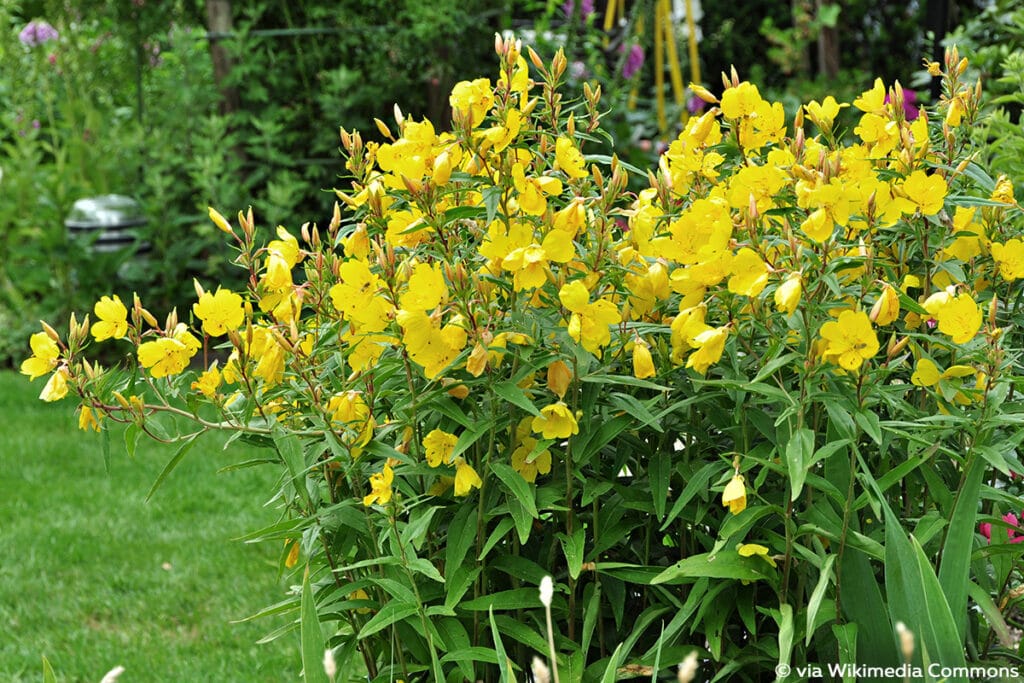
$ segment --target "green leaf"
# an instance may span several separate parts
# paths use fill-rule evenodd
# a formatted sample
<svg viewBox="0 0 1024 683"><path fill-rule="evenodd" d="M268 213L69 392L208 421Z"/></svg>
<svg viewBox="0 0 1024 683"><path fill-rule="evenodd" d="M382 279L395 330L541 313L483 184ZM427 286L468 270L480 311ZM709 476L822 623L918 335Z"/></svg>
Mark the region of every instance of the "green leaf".
<svg viewBox="0 0 1024 683"><path fill-rule="evenodd" d="M455 446L450 456L451 460L460 455L465 451L489 431L494 426L488 422L480 422L468 428L463 432L459 436Z"/></svg>
<svg viewBox="0 0 1024 683"><path fill-rule="evenodd" d="M187 438L180 444L172 457L164 467L154 482L146 496L145 501L148 502L167 477L178 465L194 444L198 437L203 432L196 432Z"/></svg>
<svg viewBox="0 0 1024 683"><path fill-rule="evenodd" d="M805 647L810 645L814 632L813 626L830 580L832 577L832 567L838 555L830 554L826 559L821 568L818 582L808 602L806 627L805 632Z"/></svg>
<svg viewBox="0 0 1024 683"><path fill-rule="evenodd" d="M735 551L724 551L715 555L707 553L691 556L682 560L667 568L651 580L651 584L671 584L686 583L701 577L744 580L748 581L765 580L774 578L769 572L770 566L760 558L750 557L742 557Z"/></svg>
<svg viewBox="0 0 1024 683"><path fill-rule="evenodd" d="M606 667L600 683L614 683L617 679L618 669L621 663L621 657L622 643L620 643L611 656Z"/></svg>
<svg viewBox="0 0 1024 683"><path fill-rule="evenodd" d="M539 592L536 587L511 589L483 596L459 604L460 609L471 611L485 611L498 610L502 611L520 609L537 608L540 604Z"/></svg>
<svg viewBox="0 0 1024 683"><path fill-rule="evenodd" d="M493 547L516 525L515 521L511 518L503 515L496 527L491 533L481 550L481 551L476 561L482 561ZM476 539L471 536L472 541Z"/></svg>
<svg viewBox="0 0 1024 683"><path fill-rule="evenodd" d="M101 447L104 466L104 470L106 474L110 473L111 454L110 441L110 430L105 427L101 429Z"/></svg>
<svg viewBox="0 0 1024 683"><path fill-rule="evenodd" d="M306 509L311 509L311 500L305 482L306 464L301 441L297 435L286 432L279 428L275 428L272 436L275 449L288 469L294 489Z"/></svg>
<svg viewBox="0 0 1024 683"><path fill-rule="evenodd" d="M380 631L390 626L394 623L405 619L417 612L417 605L393 599L388 602L363 626L358 635L359 639L363 639Z"/></svg>
<svg viewBox="0 0 1024 683"><path fill-rule="evenodd" d="M142 434L142 431L135 423L128 425L124 432L124 438L126 447L128 454L131 458L134 458L137 446Z"/></svg>
<svg viewBox="0 0 1024 683"><path fill-rule="evenodd" d="M507 655L501 639L501 633L498 628L494 618L493 610L489 610L489 620L491 628L494 646L497 656L499 667L500 683L515 683L516 681L510 660Z"/></svg>
<svg viewBox="0 0 1024 683"><path fill-rule="evenodd" d="M674 503L667 517L660 528L662 532L670 525L697 493L707 490L710 480L725 468L722 464L713 462L706 464L691 476L685 477L687 484Z"/></svg>
<svg viewBox="0 0 1024 683"><path fill-rule="evenodd" d="M964 476L964 482L958 491L942 548L938 579L951 611L956 619L958 632L962 641L966 635L968 611L967 607L970 578L970 562L975 536L975 525L986 461L974 455Z"/></svg>
<svg viewBox="0 0 1024 683"><path fill-rule="evenodd" d="M476 509L472 506L462 505L457 511L449 523L445 544L445 563L446 573L449 577L456 569L460 567L468 552L475 541L476 535L474 526Z"/></svg>
<svg viewBox="0 0 1024 683"><path fill-rule="evenodd" d="M837 577L837 594L840 598L842 609L851 624L864 624L865 628L855 632L858 642L850 651L855 654L860 652L858 663L884 667L896 667L901 660L897 653L885 603L873 568L866 554L848 545L842 557L841 570Z"/></svg>
<svg viewBox="0 0 1024 683"><path fill-rule="evenodd" d="M795 501L801 493L807 474L807 467L810 462L814 452L814 432L809 429L803 428L795 431L787 444L785 451L791 490L791 501Z"/></svg>
<svg viewBox="0 0 1024 683"><path fill-rule="evenodd" d="M486 210L486 224L489 225L493 222L497 213L503 190L501 186L490 186L483 189L482 193Z"/></svg>
<svg viewBox="0 0 1024 683"><path fill-rule="evenodd" d="M541 416L541 412L526 395L524 391L518 386L511 382L503 382L492 385L493 392L501 398L536 416Z"/></svg>
<svg viewBox="0 0 1024 683"><path fill-rule="evenodd" d="M434 564L425 558L415 558L408 561L408 566L412 571L425 576L439 583L445 583L444 579Z"/></svg>
<svg viewBox="0 0 1024 683"><path fill-rule="evenodd" d="M492 462L490 466L491 471L498 477L512 495L523 507L530 516L535 519L538 515L534 493L530 486L521 475L510 466L504 463Z"/></svg>
<svg viewBox="0 0 1024 683"><path fill-rule="evenodd" d="M314 683L328 683L328 679L323 668L323 659L325 648L325 643L311 587L309 581L308 567L303 577L302 594L300 612L300 632L301 648L304 676L304 681Z"/></svg>
<svg viewBox="0 0 1024 683"><path fill-rule="evenodd" d="M838 645L838 653L839 663L843 666L844 672L843 683L856 683L856 677L854 673L854 666L857 662L857 649L858 627L857 623L848 623L843 625L833 624L832 630Z"/></svg>
<svg viewBox="0 0 1024 683"><path fill-rule="evenodd" d="M577 579L581 571L583 559L585 536L583 527L579 526L571 536L561 532L557 533L556 536L559 540L563 550L570 576L573 580Z"/></svg>
<svg viewBox="0 0 1024 683"><path fill-rule="evenodd" d="M779 648L778 665L788 665L792 654L792 649L794 637L794 621L792 604L784 603L780 605L780 614L778 623L779 627Z"/></svg>
<svg viewBox="0 0 1024 683"><path fill-rule="evenodd" d="M978 605L993 630L997 635L1003 647L1014 648L1014 638L1006 621L990 595L975 583L971 581L968 585L968 594Z"/></svg>
<svg viewBox="0 0 1024 683"><path fill-rule="evenodd" d="M861 427L867 435L871 437L874 442L879 445L881 444L881 429L878 416L871 412L860 411L854 414L854 419Z"/></svg>
<svg viewBox="0 0 1024 683"><path fill-rule="evenodd" d="M56 683L56 679L54 671L50 663L46 657L42 656L43 679L43 683Z"/></svg>
<svg viewBox="0 0 1024 683"><path fill-rule="evenodd" d="M663 519L667 501L671 472L672 452L660 451L651 454L648 460L648 473L655 512L657 519Z"/></svg>

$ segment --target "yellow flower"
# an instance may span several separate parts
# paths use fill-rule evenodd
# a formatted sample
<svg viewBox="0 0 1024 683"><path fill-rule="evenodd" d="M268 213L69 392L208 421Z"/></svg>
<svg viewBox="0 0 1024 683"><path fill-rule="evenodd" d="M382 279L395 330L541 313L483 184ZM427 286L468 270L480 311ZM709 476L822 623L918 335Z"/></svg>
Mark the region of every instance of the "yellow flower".
<svg viewBox="0 0 1024 683"><path fill-rule="evenodd" d="M548 388L562 400L569 387L573 377L573 372L564 361L558 360L550 364L547 369L547 375L546 379Z"/></svg>
<svg viewBox="0 0 1024 683"><path fill-rule="evenodd" d="M982 324L982 310L969 294L960 294L952 298L938 309L935 315L938 322L939 331L950 336L955 344L963 344L974 338Z"/></svg>
<svg viewBox="0 0 1024 683"><path fill-rule="evenodd" d="M929 387L933 386L939 382L940 374L937 367L933 361L927 358L921 358L916 364L914 372L911 377L911 383L916 386Z"/></svg>
<svg viewBox="0 0 1024 683"><path fill-rule="evenodd" d="M1012 205L1016 203L1014 195L1014 186L1012 181L1004 175L1000 175L990 196L990 200Z"/></svg>
<svg viewBox="0 0 1024 683"><path fill-rule="evenodd" d="M569 178L576 179L588 176L585 160L582 154L571 139L567 137L561 136L557 138L555 151L556 159L556 168L566 174Z"/></svg>
<svg viewBox="0 0 1024 683"><path fill-rule="evenodd" d="M414 362L423 367L425 376L429 379L433 379L457 358L467 343L468 339L466 329L451 323L441 327L439 322L421 311L408 311L400 310L396 318L403 331L402 342Z"/></svg>
<svg viewBox="0 0 1024 683"><path fill-rule="evenodd" d="M876 78L872 89L864 92L857 98L853 101L853 106L864 112L871 113L883 109L886 92L886 89L881 78Z"/></svg>
<svg viewBox="0 0 1024 683"><path fill-rule="evenodd" d="M787 315L792 315L795 311L800 301L802 294L802 277L800 272L793 272L777 288L774 295L774 299L777 310L786 312Z"/></svg>
<svg viewBox="0 0 1024 683"><path fill-rule="evenodd" d="M746 508L746 492L743 475L735 474L726 486L723 492L722 501L723 506L728 507L732 514L738 514Z"/></svg>
<svg viewBox="0 0 1024 683"><path fill-rule="evenodd" d="M197 303L193 304L193 313L203 321L202 329L207 334L214 337L222 335L241 326L244 320L244 314L243 301L241 296L229 290L218 287L216 293L204 292Z"/></svg>
<svg viewBox="0 0 1024 683"><path fill-rule="evenodd" d="M925 215L933 215L939 212L942 208L948 189L946 181L940 176L936 174L929 175L920 169L910 174L903 184L902 188L904 193L917 207Z"/></svg>
<svg viewBox="0 0 1024 683"><path fill-rule="evenodd" d="M293 568L297 563L300 552L300 543L292 539L285 539L285 546L289 548L284 564L286 568Z"/></svg>
<svg viewBox="0 0 1024 683"><path fill-rule="evenodd" d="M400 298L400 307L405 310L429 311L448 300L448 289L441 269L439 264L417 263L413 269L413 273L409 278L407 290Z"/></svg>
<svg viewBox="0 0 1024 683"><path fill-rule="evenodd" d="M531 425L532 431L541 434L544 439L564 439L579 433L579 428L575 417L569 407L563 401L546 406L541 409L541 415L533 418Z"/></svg>
<svg viewBox="0 0 1024 683"><path fill-rule="evenodd" d="M738 86L729 88L724 91L721 101L721 108L723 116L728 119L735 119L752 116L763 101L756 86L748 82L741 82Z"/></svg>
<svg viewBox="0 0 1024 683"><path fill-rule="evenodd" d="M725 342L728 336L728 327L724 326L716 328L707 329L694 337L696 349L687 360L686 367L691 368L703 375L712 364L717 363L723 352Z"/></svg>
<svg viewBox="0 0 1024 683"><path fill-rule="evenodd" d="M776 559L769 555L769 549L763 545L750 543L740 545L738 549L738 554L742 557L748 557L759 556L767 562L773 567L777 567Z"/></svg>
<svg viewBox="0 0 1024 683"><path fill-rule="evenodd" d="M392 497L392 489L391 487L394 477L392 468L386 463L383 468L382 472L373 474L370 477L371 493L365 496L363 500L364 506L369 506L375 503L382 505L388 504Z"/></svg>
<svg viewBox="0 0 1024 683"><path fill-rule="evenodd" d="M469 120L471 127L477 127L493 104L493 93L489 79L481 78L470 81L461 81L454 86L449 98L450 104L454 112Z"/></svg>
<svg viewBox="0 0 1024 683"><path fill-rule="evenodd" d="M191 333L183 323L179 323L172 332L170 336L161 337L154 341L146 342L140 345L137 352L139 362L145 368L149 369L152 376L156 378L179 374L187 367L190 360L202 345Z"/></svg>
<svg viewBox="0 0 1024 683"><path fill-rule="evenodd" d="M514 186L518 194L518 203L520 210L529 215L538 216L543 215L547 207L546 195L559 195L562 191L562 182L557 178L548 176L526 177L523 164L518 162L513 165L512 172Z"/></svg>
<svg viewBox="0 0 1024 683"><path fill-rule="evenodd" d="M575 257L575 249L571 233L560 230L552 230L545 237L540 245L533 243L527 246L513 250L503 259L502 266L515 274L513 282L515 290L532 289L542 286L547 279L548 261L567 263Z"/></svg>
<svg viewBox="0 0 1024 683"><path fill-rule="evenodd" d="M454 496L464 496L468 495L472 488L482 488L482 481L474 468L465 461L465 459L460 456L455 459L456 471L454 481Z"/></svg>
<svg viewBox="0 0 1024 683"><path fill-rule="evenodd" d="M358 457L362 453L360 449L368 443L372 437L376 422L360 391L351 390L333 395L328 402L326 409L332 421L344 425L347 432L344 439L347 444L355 447L352 457Z"/></svg>
<svg viewBox="0 0 1024 683"><path fill-rule="evenodd" d="M900 309L900 303L899 296L894 287L887 283L883 287L882 292L872 309L870 316L870 320L876 324L882 326L890 324L899 317Z"/></svg>
<svg viewBox="0 0 1024 683"><path fill-rule="evenodd" d="M839 365L846 370L852 371L858 369L864 361L874 356L879 351L879 343L867 314L862 311L843 310L837 321L830 321L822 325L820 334L825 343L824 358Z"/></svg>
<svg viewBox="0 0 1024 683"><path fill-rule="evenodd" d="M489 355L487 348L481 343L477 342L474 346L466 364L466 370L475 377L479 377L483 373L487 366Z"/></svg>
<svg viewBox="0 0 1024 683"><path fill-rule="evenodd" d="M992 242L991 247L992 258L998 266L1001 277L1008 282L1024 277L1024 242L1015 238L1004 243Z"/></svg>
<svg viewBox="0 0 1024 683"><path fill-rule="evenodd" d="M634 342L632 359L634 376L639 379L643 379L657 375L654 365L652 355L646 342L641 339Z"/></svg>
<svg viewBox="0 0 1024 683"><path fill-rule="evenodd" d="M804 106L805 111L818 128L824 131L831 129L835 118L841 109L850 106L847 103L839 104L832 95L828 95L821 104L814 100Z"/></svg>
<svg viewBox="0 0 1024 683"><path fill-rule="evenodd" d="M728 290L733 293L755 298L766 287L768 280L768 267L756 252L749 248L743 248L736 255L732 262L731 268L733 273L728 282Z"/></svg>
<svg viewBox="0 0 1024 683"><path fill-rule="evenodd" d="M191 388L199 391L210 400L214 398L222 381L222 377L215 361L209 369L205 371L191 384Z"/></svg>
<svg viewBox="0 0 1024 683"><path fill-rule="evenodd" d="M91 429L97 432L101 430L100 422L93 411L90 406L83 404L79 410L79 429L83 431L87 431Z"/></svg>
<svg viewBox="0 0 1024 683"><path fill-rule="evenodd" d="M52 371L57 365L60 352L58 345L46 332L38 332L30 336L30 347L33 352L32 356L21 363L20 373L29 376L31 381Z"/></svg>
<svg viewBox="0 0 1024 683"><path fill-rule="evenodd" d="M534 483L538 474L548 474L551 469L552 459L550 450L545 449L536 454L531 461L526 460L539 442L536 438L529 436L524 436L521 440L520 444L513 452L511 458L511 465L528 483Z"/></svg>
<svg viewBox="0 0 1024 683"><path fill-rule="evenodd" d="M91 333L97 342L112 338L121 339L127 334L127 309L116 294L112 297L104 296L94 305L94 312L99 320L91 326Z"/></svg>
<svg viewBox="0 0 1024 683"><path fill-rule="evenodd" d="M449 433L439 429L434 429L423 438L422 443L425 453L425 458L431 467L437 467L443 464L450 464L452 461L452 454L458 438L455 434Z"/></svg>
<svg viewBox="0 0 1024 683"><path fill-rule="evenodd" d="M59 400L63 398L67 395L68 391L67 381L69 377L69 372L66 367L60 367L53 373L40 394L39 398L47 402L51 402Z"/></svg>

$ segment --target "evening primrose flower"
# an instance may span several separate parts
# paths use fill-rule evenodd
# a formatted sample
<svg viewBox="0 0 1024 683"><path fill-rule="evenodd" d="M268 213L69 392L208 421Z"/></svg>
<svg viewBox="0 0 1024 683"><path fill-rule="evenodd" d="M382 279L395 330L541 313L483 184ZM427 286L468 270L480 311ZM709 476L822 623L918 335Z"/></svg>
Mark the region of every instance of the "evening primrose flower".
<svg viewBox="0 0 1024 683"><path fill-rule="evenodd" d="M831 130L834 120L842 108L850 106L848 103L838 103L833 96L829 95L820 103L816 101L812 101L803 107L805 111L818 128L824 131Z"/></svg>
<svg viewBox="0 0 1024 683"><path fill-rule="evenodd" d="M556 168L566 174L569 178L576 179L588 176L584 157L571 139L567 137L561 136L556 141L556 147L555 151L556 159Z"/></svg>
<svg viewBox="0 0 1024 683"><path fill-rule="evenodd" d="M471 126L476 127L482 122L487 112L493 104L493 92L489 79L481 78L471 81L461 81L454 86L449 98L449 102L454 112L469 120Z"/></svg>
<svg viewBox="0 0 1024 683"><path fill-rule="evenodd" d="M454 434L438 429L434 429L425 436L422 441L425 458L431 467L437 467L443 464L448 464L452 462L452 456L458 437Z"/></svg>
<svg viewBox="0 0 1024 683"><path fill-rule="evenodd" d="M792 315L795 311L800 301L802 294L802 277L800 272L794 272L789 275L778 287L775 292L774 299L777 310L785 312L788 315Z"/></svg>
<svg viewBox="0 0 1024 683"><path fill-rule="evenodd" d="M79 410L79 418L78 425L80 430L85 431L91 429L97 432L101 431L100 421L90 406L83 404Z"/></svg>
<svg viewBox="0 0 1024 683"><path fill-rule="evenodd" d="M882 292L872 309L870 319L877 325L882 326L890 324L899 317L900 309L900 304L899 297L894 287L887 283L883 287Z"/></svg>
<svg viewBox="0 0 1024 683"><path fill-rule="evenodd" d="M728 507L732 514L738 514L744 510L746 506L746 491L743 476L737 473L732 478L726 486L723 492L722 499L723 506Z"/></svg>
<svg viewBox="0 0 1024 683"><path fill-rule="evenodd" d="M98 341L103 341L110 338L120 339L126 335L128 326L127 319L127 309L116 293L113 297L104 296L94 305L94 312L99 320L91 326L91 334Z"/></svg>
<svg viewBox="0 0 1024 683"><path fill-rule="evenodd" d="M739 546L738 553L741 557L748 557L759 556L767 562L773 567L777 567L776 561L769 553L769 549L765 546L754 543L747 543Z"/></svg>
<svg viewBox="0 0 1024 683"><path fill-rule="evenodd" d="M573 372L563 360L557 360L550 364L547 369L546 379L548 388L562 400L569 387L573 377Z"/></svg>
<svg viewBox="0 0 1024 683"><path fill-rule="evenodd" d="M755 297L763 291L768 281L768 266L753 249L746 247L738 252L732 262L731 267L733 273L728 282L728 290L733 293L750 297Z"/></svg>
<svg viewBox="0 0 1024 683"><path fill-rule="evenodd" d="M473 487L478 489L482 487L482 481L475 469L465 461L465 459L460 456L455 458L455 463L456 471L454 483L454 495L459 497L468 495Z"/></svg>
<svg viewBox="0 0 1024 683"><path fill-rule="evenodd" d="M150 369L150 374L155 378L159 378L180 373L187 367L190 360L201 347L201 343L190 333L184 323L179 323L169 335L141 344L137 350L138 359L143 368Z"/></svg>
<svg viewBox="0 0 1024 683"><path fill-rule="evenodd" d="M46 402L51 402L59 400L63 398L67 395L68 391L67 381L70 375L69 370L65 367L60 367L53 373L39 396L40 399Z"/></svg>
<svg viewBox="0 0 1024 683"><path fill-rule="evenodd" d="M534 483L538 474L547 474L551 471L552 457L549 449L544 449L537 453L532 460L527 460L540 441L530 436L524 436L519 445L513 452L511 458L511 467L522 476L524 480L530 483Z"/></svg>
<svg viewBox="0 0 1024 683"><path fill-rule="evenodd" d="M544 439L564 439L579 433L578 423L570 408L561 401L555 404L548 405L541 409L541 415L533 418L531 426L534 432L541 433Z"/></svg>
<svg viewBox="0 0 1024 683"><path fill-rule="evenodd" d="M242 324L245 316L242 297L232 291L218 287L216 293L203 292L197 303L193 304L193 312L199 319L203 321L202 328L205 333L214 337L226 334L228 330L238 329Z"/></svg>
<svg viewBox="0 0 1024 683"><path fill-rule="evenodd" d="M991 243L991 253L994 260L999 269L1000 275L1006 281L1011 281L1024 277L1024 242L1016 238L1013 238L1004 243L995 242Z"/></svg>
<svg viewBox="0 0 1024 683"><path fill-rule="evenodd" d="M837 320L827 322L822 326L820 334L825 343L824 358L839 365L844 369L850 371L857 370L864 361L874 356L879 351L879 343L867 314L862 311L844 310Z"/></svg>
<svg viewBox="0 0 1024 683"><path fill-rule="evenodd" d="M389 503L393 495L392 488L392 484L394 477L392 468L386 463L381 472L372 474L370 477L371 493L367 494L363 500L364 506L369 506L375 503L385 505Z"/></svg>
<svg viewBox="0 0 1024 683"><path fill-rule="evenodd" d="M571 233L560 230L552 230L544 238L541 244L533 243L525 247L515 249L503 259L503 267L513 272L513 287L517 291L539 287L547 281L548 262L566 263L572 260L576 254Z"/></svg>
<svg viewBox="0 0 1024 683"><path fill-rule="evenodd" d="M634 376L639 379L643 379L655 376L656 372L648 343L642 339L638 339L634 344L632 358Z"/></svg>
<svg viewBox="0 0 1024 683"><path fill-rule="evenodd" d="M45 332L39 332L31 335L29 343L32 350L32 356L22 362L20 369L21 374L27 375L29 379L33 380L52 371L57 366L60 350L56 342Z"/></svg>
<svg viewBox="0 0 1024 683"><path fill-rule="evenodd" d="M1011 205L1016 203L1014 195L1014 186L1011 180L1004 175L1000 175L990 196L991 200Z"/></svg>
<svg viewBox="0 0 1024 683"><path fill-rule="evenodd" d="M950 336L955 344L963 344L974 338L982 324L982 310L969 294L961 294L954 297L939 308L935 316L938 321L938 327L939 331Z"/></svg>
<svg viewBox="0 0 1024 683"><path fill-rule="evenodd" d="M941 211L948 189L948 185L942 177L936 174L928 174L921 170L917 170L910 174L904 182L902 188L908 199L913 202L923 215L933 215Z"/></svg>
<svg viewBox="0 0 1024 683"><path fill-rule="evenodd" d="M418 263L414 266L412 274L409 278L407 291L400 297L400 307L405 310L412 310L429 311L448 300L448 289L441 269L439 264Z"/></svg>
<svg viewBox="0 0 1024 683"><path fill-rule="evenodd" d="M208 370L204 371L191 385L192 389L199 390L207 399L213 399L216 395L218 389L222 382L222 376L217 366L217 361L215 361Z"/></svg>
<svg viewBox="0 0 1024 683"><path fill-rule="evenodd" d="M718 361L723 353L725 342L728 336L729 330L727 326L704 330L693 339L697 349L687 358L686 368L691 368L703 375L709 367Z"/></svg>

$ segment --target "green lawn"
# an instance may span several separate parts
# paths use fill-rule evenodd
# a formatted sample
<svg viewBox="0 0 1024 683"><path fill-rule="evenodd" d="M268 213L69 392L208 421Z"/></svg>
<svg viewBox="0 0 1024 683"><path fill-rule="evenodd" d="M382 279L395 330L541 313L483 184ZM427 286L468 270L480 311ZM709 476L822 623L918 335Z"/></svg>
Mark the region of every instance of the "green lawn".
<svg viewBox="0 0 1024 683"><path fill-rule="evenodd" d="M264 468L217 474L218 468L247 458L240 445L225 453L214 438L197 444L148 504L145 495L174 450L142 441L134 459L128 458L119 431L112 434L110 472L105 471L99 434L79 432L70 398L51 406L36 399L44 380L32 382L9 371L0 373L0 659L0 682L41 681L41 655L51 660L60 681L96 682L116 664L126 667L121 683L208 681L295 681L299 668L297 631L267 645L255 644L261 636L283 623L281 616L239 624L230 623L279 600L288 588L275 572L279 548L244 544L232 539L275 521L275 511L262 506L272 492L276 473Z"/></svg>

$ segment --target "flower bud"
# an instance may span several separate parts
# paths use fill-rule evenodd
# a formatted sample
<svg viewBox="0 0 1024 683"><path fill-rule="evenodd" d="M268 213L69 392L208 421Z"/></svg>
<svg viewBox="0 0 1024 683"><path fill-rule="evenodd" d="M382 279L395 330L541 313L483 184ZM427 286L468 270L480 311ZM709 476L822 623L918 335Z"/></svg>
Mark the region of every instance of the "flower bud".
<svg viewBox="0 0 1024 683"><path fill-rule="evenodd" d="M549 389L561 399L564 397L573 378L573 373L566 363L558 359L547 367L547 385Z"/></svg>
<svg viewBox="0 0 1024 683"><path fill-rule="evenodd" d="M212 207L208 207L208 214L210 218L220 230L228 234L234 235L233 231L226 218Z"/></svg>

